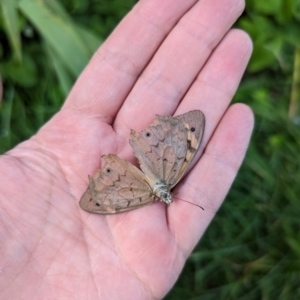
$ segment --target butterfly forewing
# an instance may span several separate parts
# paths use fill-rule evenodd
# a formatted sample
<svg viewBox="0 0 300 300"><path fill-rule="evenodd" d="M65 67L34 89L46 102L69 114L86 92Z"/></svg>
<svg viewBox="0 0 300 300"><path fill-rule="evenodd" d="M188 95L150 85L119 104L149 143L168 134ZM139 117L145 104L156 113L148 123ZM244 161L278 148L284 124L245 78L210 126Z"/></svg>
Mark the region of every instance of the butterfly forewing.
<svg viewBox="0 0 300 300"><path fill-rule="evenodd" d="M146 130L139 132L132 131L130 143L134 151L134 155L138 158L141 168L151 183L152 183L158 180L171 183L175 180L178 175L181 166L184 160L187 149L186 138L186 133L182 124L174 118L157 116L155 120Z"/></svg>
<svg viewBox="0 0 300 300"><path fill-rule="evenodd" d="M133 149L135 156L138 158L141 168L152 185L158 180L172 187L177 183L184 174L187 168L191 162L200 144L203 135L204 127L204 116L202 112L198 111L192 111L176 117L161 116L157 116L153 123L144 131L139 132L132 131L131 136L130 143Z"/></svg>
<svg viewBox="0 0 300 300"><path fill-rule="evenodd" d="M192 161L201 143L203 137L205 126L205 118L203 113L199 110L194 110L176 117L183 125L186 131L187 135L187 150L185 160L181 167L177 180L173 186L180 180L185 173L188 167Z"/></svg>

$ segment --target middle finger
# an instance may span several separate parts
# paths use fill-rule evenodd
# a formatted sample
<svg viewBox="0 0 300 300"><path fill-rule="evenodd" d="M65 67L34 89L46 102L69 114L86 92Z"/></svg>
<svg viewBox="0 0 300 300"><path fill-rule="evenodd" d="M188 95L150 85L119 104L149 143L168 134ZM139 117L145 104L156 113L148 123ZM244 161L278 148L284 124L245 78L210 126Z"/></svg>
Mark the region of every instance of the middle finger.
<svg viewBox="0 0 300 300"><path fill-rule="evenodd" d="M124 136L129 134L128 128L132 128L139 130L144 129L153 119L156 114L169 115L174 112L180 101L189 88L210 55L214 49L241 13L244 7L244 1L228 0L202 0L197 3L189 12L185 14L162 44L145 70L137 82L120 110L114 124L115 130L120 132L124 131Z"/></svg>

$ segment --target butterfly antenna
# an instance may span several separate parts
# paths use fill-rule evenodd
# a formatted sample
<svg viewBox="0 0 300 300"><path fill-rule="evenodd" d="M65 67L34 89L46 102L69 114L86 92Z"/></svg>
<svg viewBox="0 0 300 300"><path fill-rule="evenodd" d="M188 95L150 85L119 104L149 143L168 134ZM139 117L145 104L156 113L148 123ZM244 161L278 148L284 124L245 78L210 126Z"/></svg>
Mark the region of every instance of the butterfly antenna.
<svg viewBox="0 0 300 300"><path fill-rule="evenodd" d="M198 207L202 209L204 212L204 208L201 206L186 200L181 199L177 197L175 198L182 201L183 201Z"/></svg>

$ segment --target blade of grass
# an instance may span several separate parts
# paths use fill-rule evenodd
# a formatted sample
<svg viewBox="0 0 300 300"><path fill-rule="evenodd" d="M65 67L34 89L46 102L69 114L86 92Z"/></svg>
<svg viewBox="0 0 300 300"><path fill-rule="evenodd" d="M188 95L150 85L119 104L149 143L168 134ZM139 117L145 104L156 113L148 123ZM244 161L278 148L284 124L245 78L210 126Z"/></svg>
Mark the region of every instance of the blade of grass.
<svg viewBox="0 0 300 300"><path fill-rule="evenodd" d="M12 106L14 97L14 89L11 87L6 89L4 95L2 103L1 101L0 112L0 117L1 115L0 122L0 137L5 137L9 136L10 132L11 122Z"/></svg>
<svg viewBox="0 0 300 300"><path fill-rule="evenodd" d="M289 115L290 119L294 120L297 116L299 117L300 110L299 105L300 107L300 48L296 48L294 58L294 70L292 86L290 103L289 110Z"/></svg>
<svg viewBox="0 0 300 300"><path fill-rule="evenodd" d="M22 59L21 44L21 42L18 21L16 0L2 0L0 1L2 10L3 17L7 32L7 34L16 58L20 63Z"/></svg>
<svg viewBox="0 0 300 300"><path fill-rule="evenodd" d="M36 29L49 44L67 67L71 71L73 75L77 77L87 63L92 53L81 38L80 35L73 24L57 1L25 0L21 0L19 3L19 7L22 12L32 23Z"/></svg>
<svg viewBox="0 0 300 300"><path fill-rule="evenodd" d="M74 80L71 75L68 71L65 65L59 58L55 53L55 52L49 44L46 44L45 47L46 51L52 62L57 75L58 80L60 84L60 87L65 97L67 96L72 86Z"/></svg>

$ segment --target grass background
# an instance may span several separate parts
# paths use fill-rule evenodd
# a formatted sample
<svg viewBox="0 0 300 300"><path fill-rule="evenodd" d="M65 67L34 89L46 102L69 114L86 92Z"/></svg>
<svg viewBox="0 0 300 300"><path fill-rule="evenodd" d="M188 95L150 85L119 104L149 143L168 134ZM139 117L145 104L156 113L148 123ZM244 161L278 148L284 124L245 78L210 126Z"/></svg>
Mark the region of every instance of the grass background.
<svg viewBox="0 0 300 300"><path fill-rule="evenodd" d="M246 30L252 37L254 44L254 52L246 72L233 102L244 102L251 106L255 114L256 122L254 133L245 161L227 198L210 227L188 260L180 278L165 299L300 299L300 159L300 118L299 114L300 84L300 0L247 0L245 12L234 26ZM51 116L59 110L71 86L92 54L134 4L136 0L64 0L59 2L42 0L1 0L0 25L0 70L4 84L4 93L0 111L0 154L4 152L35 133Z"/></svg>

